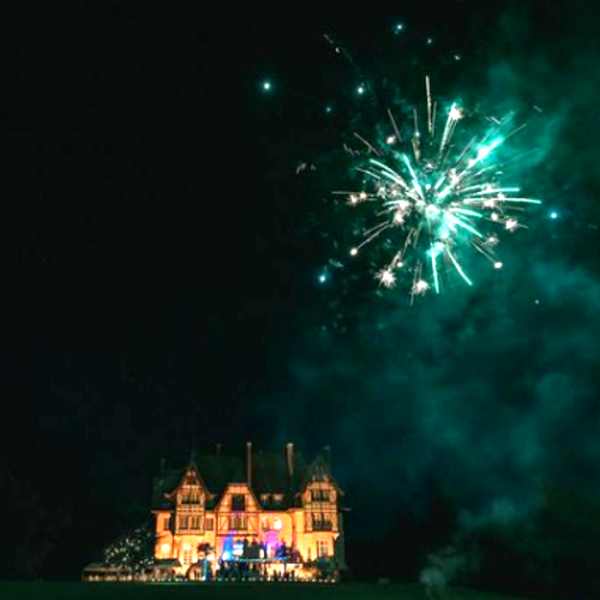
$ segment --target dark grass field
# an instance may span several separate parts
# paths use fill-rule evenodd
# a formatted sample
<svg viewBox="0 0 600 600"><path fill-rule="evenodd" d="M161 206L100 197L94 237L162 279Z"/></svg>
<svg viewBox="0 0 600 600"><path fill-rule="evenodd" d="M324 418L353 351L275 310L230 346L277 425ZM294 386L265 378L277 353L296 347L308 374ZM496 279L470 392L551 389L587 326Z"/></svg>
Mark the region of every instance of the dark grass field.
<svg viewBox="0 0 600 600"><path fill-rule="evenodd" d="M120 600L165 599L237 600L255 599L314 600L385 600L389 599L404 600L425 600L425 596L421 587L416 585L341 584L337 585L289 584L145 584L79 583L26 583L0 582L0 600L20 600L32 598L39 598L43 600L72 600L80 598L87 600ZM516 600L511 597L461 589L448 589L443 600Z"/></svg>

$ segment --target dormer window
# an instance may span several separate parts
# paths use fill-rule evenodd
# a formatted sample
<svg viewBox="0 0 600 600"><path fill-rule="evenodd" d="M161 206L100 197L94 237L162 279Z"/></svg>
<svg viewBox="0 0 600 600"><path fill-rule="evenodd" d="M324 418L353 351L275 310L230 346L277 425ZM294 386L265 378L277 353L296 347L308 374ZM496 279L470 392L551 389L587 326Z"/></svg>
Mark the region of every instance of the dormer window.
<svg viewBox="0 0 600 600"><path fill-rule="evenodd" d="M260 497L261 502L263 506L268 507L277 507L282 505L284 500L284 494L271 494L263 493Z"/></svg>

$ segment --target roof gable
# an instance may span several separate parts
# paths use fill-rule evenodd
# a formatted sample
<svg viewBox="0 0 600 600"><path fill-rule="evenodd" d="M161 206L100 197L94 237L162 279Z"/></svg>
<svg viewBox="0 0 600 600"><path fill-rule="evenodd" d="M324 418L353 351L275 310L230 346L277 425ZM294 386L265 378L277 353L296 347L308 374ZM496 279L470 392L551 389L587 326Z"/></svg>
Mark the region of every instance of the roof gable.
<svg viewBox="0 0 600 600"><path fill-rule="evenodd" d="M303 493L310 484L314 482L327 482L332 484L341 497L344 493L333 478L330 468L322 456L319 455L309 466L306 472L306 475L300 489L300 493Z"/></svg>
<svg viewBox="0 0 600 600"><path fill-rule="evenodd" d="M183 468L164 468L153 483L152 510L173 510L177 491L188 481L198 481L206 493L207 499L206 508L211 509L217 505L230 484L247 484L246 466L242 456L224 456L214 454L201 454L194 458ZM276 509L284 509L297 504L299 494L304 492L309 483L315 480L329 480L342 496L343 493L337 485L326 462L320 455L308 466L300 452L294 452L292 460L293 474L290 476L285 452L264 452L260 451L252 455L252 466L251 491L257 500L264 494L282 494L285 500L277 505Z"/></svg>
<svg viewBox="0 0 600 600"><path fill-rule="evenodd" d="M169 500L173 501L180 489L185 485L199 485L204 490L208 497L211 497L215 494L212 494L206 485L199 471L194 458L193 457L190 463L183 472L177 484L173 490L165 492L165 497Z"/></svg>
<svg viewBox="0 0 600 600"><path fill-rule="evenodd" d="M207 508L212 508L220 497L228 484L234 482L245 482L245 477L242 461L235 458L207 454L194 457L185 468L165 468L153 482L152 510L172 510L177 491L185 482L191 468L193 469L193 473L205 490L207 495Z"/></svg>
<svg viewBox="0 0 600 600"><path fill-rule="evenodd" d="M234 495L247 493L251 498L250 507L254 506L256 508L260 509L261 505L252 488L246 483L239 483L231 482L225 489L217 504L221 510L222 509L227 499Z"/></svg>

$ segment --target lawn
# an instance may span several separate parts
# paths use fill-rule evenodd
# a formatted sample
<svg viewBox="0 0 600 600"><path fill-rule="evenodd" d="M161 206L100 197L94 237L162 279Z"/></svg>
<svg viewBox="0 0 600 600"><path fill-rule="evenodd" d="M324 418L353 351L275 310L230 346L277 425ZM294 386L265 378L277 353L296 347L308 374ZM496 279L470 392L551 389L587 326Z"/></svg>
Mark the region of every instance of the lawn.
<svg viewBox="0 0 600 600"><path fill-rule="evenodd" d="M328 600L425 600L425 596L421 587L416 585L340 584L336 585L294 584L146 584L78 583L26 583L0 582L0 599L5 600L39 599L44 600L73 600L81 598L85 600L124 600L197 598L201 600L242 600L251 599ZM443 600L511 600L509 597L460 589L448 589Z"/></svg>

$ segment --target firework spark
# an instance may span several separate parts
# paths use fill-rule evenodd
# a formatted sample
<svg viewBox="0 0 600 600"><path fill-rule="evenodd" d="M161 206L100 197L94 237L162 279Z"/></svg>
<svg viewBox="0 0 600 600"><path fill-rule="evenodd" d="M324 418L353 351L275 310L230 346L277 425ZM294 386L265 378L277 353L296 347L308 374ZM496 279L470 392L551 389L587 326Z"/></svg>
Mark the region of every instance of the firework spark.
<svg viewBox="0 0 600 600"><path fill-rule="evenodd" d="M500 232L514 232L524 227L520 219L526 205L541 204L540 200L519 196L519 188L502 182L505 163L497 158L498 150L506 140L522 128L511 128L513 117L509 115L501 119L489 118L484 129L458 125L463 121L478 121L456 103L450 105L443 116L432 96L430 80L426 78L426 136L421 136L417 109L411 116L412 127L409 135L401 135L392 112L388 111L391 127L379 146L355 134L366 149L360 154L361 164L358 170L363 178L363 188L357 191L336 193L346 195L352 207L372 206L377 219L375 225L364 231L362 240L349 253L355 257L364 246L377 240L394 249L391 259L378 270L376 278L383 287L391 288L397 284L400 269L409 275L411 296L422 295L431 290L440 293L447 273L454 272L468 285L474 284L461 261L474 250L489 261L492 268L499 269L503 266L496 255ZM466 133L466 143L460 143L459 134Z"/></svg>

